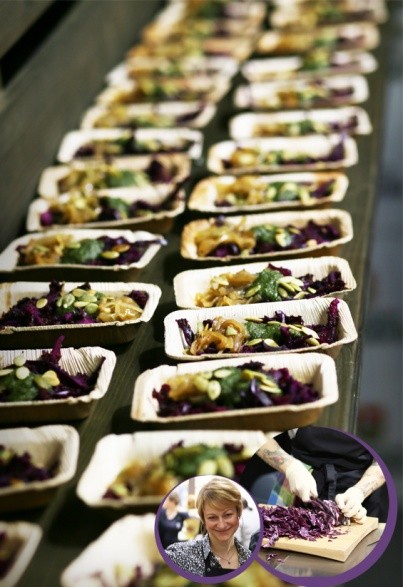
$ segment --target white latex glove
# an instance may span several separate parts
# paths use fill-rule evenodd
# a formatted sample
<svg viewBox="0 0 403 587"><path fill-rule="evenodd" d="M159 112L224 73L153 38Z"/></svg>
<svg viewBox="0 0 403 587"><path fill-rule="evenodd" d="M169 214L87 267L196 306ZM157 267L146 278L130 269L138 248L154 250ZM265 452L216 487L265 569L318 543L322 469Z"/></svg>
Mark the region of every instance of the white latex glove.
<svg viewBox="0 0 403 587"><path fill-rule="evenodd" d="M285 471L285 476L288 482L290 490L293 494L299 497L302 501L307 502L312 498L318 496L316 482L311 473L307 469L302 462L297 459L293 459L287 467Z"/></svg>
<svg viewBox="0 0 403 587"><path fill-rule="evenodd" d="M359 513L362 508L362 503L364 499L364 495L361 489L357 487L351 487L343 493L336 495L335 500L344 515L349 518L355 518Z"/></svg>
<svg viewBox="0 0 403 587"><path fill-rule="evenodd" d="M367 515L367 510L362 506L361 505L360 509L357 514L353 516L352 521L353 521L360 524L364 524L367 518L366 513Z"/></svg>

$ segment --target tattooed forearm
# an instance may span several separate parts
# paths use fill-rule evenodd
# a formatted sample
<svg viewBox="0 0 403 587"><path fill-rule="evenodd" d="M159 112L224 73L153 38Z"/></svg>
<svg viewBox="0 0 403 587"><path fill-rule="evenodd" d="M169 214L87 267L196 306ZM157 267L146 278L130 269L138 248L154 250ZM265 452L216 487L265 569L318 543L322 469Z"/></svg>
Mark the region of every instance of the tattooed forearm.
<svg viewBox="0 0 403 587"><path fill-rule="evenodd" d="M264 444L257 452L258 456L268 464L274 468L279 471L284 472L291 460L294 458L291 456L279 446L277 442L272 439Z"/></svg>
<svg viewBox="0 0 403 587"><path fill-rule="evenodd" d="M356 486L363 492L365 498L372 494L375 490L382 486L386 482L382 471L379 465L374 461L368 468L365 472L361 479L357 482Z"/></svg>

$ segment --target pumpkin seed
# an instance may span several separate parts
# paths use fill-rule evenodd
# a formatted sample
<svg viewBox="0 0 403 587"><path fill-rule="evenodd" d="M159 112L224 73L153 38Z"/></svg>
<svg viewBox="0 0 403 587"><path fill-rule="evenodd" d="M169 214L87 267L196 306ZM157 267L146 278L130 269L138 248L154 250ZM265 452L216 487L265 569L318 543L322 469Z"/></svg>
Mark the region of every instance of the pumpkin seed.
<svg viewBox="0 0 403 587"><path fill-rule="evenodd" d="M94 303L88 303L85 309L87 313L91 314L95 314L98 310L98 305Z"/></svg>
<svg viewBox="0 0 403 587"><path fill-rule="evenodd" d="M112 250L118 252L118 253L122 253L126 252L130 249L130 245L128 244L123 244L124 243L114 246Z"/></svg>
<svg viewBox="0 0 403 587"><path fill-rule="evenodd" d="M7 368L9 369L4 369L0 370L0 377L3 376L5 376L13 372L13 369L11 368Z"/></svg>
<svg viewBox="0 0 403 587"><path fill-rule="evenodd" d="M48 301L47 298L39 298L35 304L38 309L42 309L43 308L47 305Z"/></svg>
<svg viewBox="0 0 403 587"><path fill-rule="evenodd" d="M268 339L264 339L263 341L267 346L275 348L275 347L279 347L279 346L273 339L267 338Z"/></svg>
<svg viewBox="0 0 403 587"><path fill-rule="evenodd" d="M43 378L51 385L49 386L56 386L60 384L60 381L55 371L51 370L49 370L43 374Z"/></svg>
<svg viewBox="0 0 403 587"><path fill-rule="evenodd" d="M69 293L63 297L63 301L62 304L64 308L66 308L70 306L75 302L75 296Z"/></svg>
<svg viewBox="0 0 403 587"><path fill-rule="evenodd" d="M207 394L212 401L213 399L213 401L218 398L221 393L221 387L219 382L215 380L208 382L207 390Z"/></svg>
<svg viewBox="0 0 403 587"><path fill-rule="evenodd" d="M230 326L226 328L225 335L228 336L234 336L239 332L236 329Z"/></svg>
<svg viewBox="0 0 403 587"><path fill-rule="evenodd" d="M109 250L111 251L106 251L102 253L101 254L102 257L108 259L117 259L120 255L120 253L118 251L114 250Z"/></svg>
<svg viewBox="0 0 403 587"><path fill-rule="evenodd" d="M20 356L15 357L13 362L15 366L20 367L21 367L25 364L26 360L26 358L22 355L18 355Z"/></svg>
<svg viewBox="0 0 403 587"><path fill-rule="evenodd" d="M199 374L194 377L193 382L198 391L205 392L207 392L208 384L209 386L209 381L206 379L200 374Z"/></svg>
<svg viewBox="0 0 403 587"><path fill-rule="evenodd" d="M86 295L86 290L84 290L80 288L75 288L71 293L77 298L81 298L85 293Z"/></svg>
<svg viewBox="0 0 403 587"><path fill-rule="evenodd" d="M74 302L73 306L77 308L83 308L87 306L88 304L88 302L86 301L77 301L75 302Z"/></svg>
<svg viewBox="0 0 403 587"><path fill-rule="evenodd" d="M320 343L318 339L314 338L309 338L305 341L312 346L320 346L321 343Z"/></svg>
<svg viewBox="0 0 403 587"><path fill-rule="evenodd" d="M29 376L30 372L30 371L27 367L23 366L18 368L17 368L15 372L16 377L20 380L24 380Z"/></svg>
<svg viewBox="0 0 403 587"><path fill-rule="evenodd" d="M254 346L261 343L264 340L262 339L253 339L247 342L248 347L249 346Z"/></svg>

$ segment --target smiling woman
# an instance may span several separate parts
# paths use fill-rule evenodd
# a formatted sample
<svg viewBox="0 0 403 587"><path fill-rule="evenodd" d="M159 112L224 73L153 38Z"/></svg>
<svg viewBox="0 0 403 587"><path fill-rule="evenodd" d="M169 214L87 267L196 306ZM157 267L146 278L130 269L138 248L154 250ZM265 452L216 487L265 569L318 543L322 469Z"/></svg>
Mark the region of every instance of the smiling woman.
<svg viewBox="0 0 403 587"><path fill-rule="evenodd" d="M167 563L173 562L178 573L181 569L194 575L213 578L222 576L234 571L236 575L239 568L245 569L245 564L252 561L251 556L252 552L241 544L235 536L240 526L243 506L242 504L243 496L235 483L225 478L215 477L204 483L199 492L196 501L197 512L202 523L202 537L186 542L171 544L165 551L165 559ZM257 513L255 526L259 527L259 517Z"/></svg>

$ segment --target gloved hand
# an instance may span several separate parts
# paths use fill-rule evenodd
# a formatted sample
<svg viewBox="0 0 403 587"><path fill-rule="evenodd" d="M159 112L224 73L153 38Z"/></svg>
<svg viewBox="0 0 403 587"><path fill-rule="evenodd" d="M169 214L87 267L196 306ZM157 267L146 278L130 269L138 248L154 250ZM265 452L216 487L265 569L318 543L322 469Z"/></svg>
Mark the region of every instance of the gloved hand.
<svg viewBox="0 0 403 587"><path fill-rule="evenodd" d="M364 524L365 520L366 522L367 516L366 517L367 510L362 506L361 505L360 509L357 514L356 514L350 519L353 521L360 524Z"/></svg>
<svg viewBox="0 0 403 587"><path fill-rule="evenodd" d="M285 476L288 482L289 486L291 492L305 502L309 501L313 497L318 497L316 482L314 478L301 461L294 458L285 470Z"/></svg>
<svg viewBox="0 0 403 587"><path fill-rule="evenodd" d="M356 518L357 514L360 518L360 513L363 508L361 504L364 500L364 495L361 489L353 486L341 494L336 495L335 500L340 509L345 516L349 518ZM366 510L364 515L365 517Z"/></svg>

